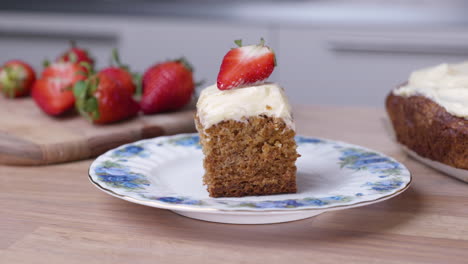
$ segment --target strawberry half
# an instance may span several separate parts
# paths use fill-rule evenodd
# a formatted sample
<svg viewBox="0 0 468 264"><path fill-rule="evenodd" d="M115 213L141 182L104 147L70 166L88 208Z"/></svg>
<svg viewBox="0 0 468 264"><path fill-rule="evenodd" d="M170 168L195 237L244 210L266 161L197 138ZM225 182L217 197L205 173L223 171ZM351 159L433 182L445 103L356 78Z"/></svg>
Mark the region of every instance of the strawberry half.
<svg viewBox="0 0 468 264"><path fill-rule="evenodd" d="M276 64L276 59L273 50L269 47L264 45L264 41L262 38L259 45L242 46L241 40L236 40L235 43L240 47L232 49L224 56L217 79L217 87L221 90L227 90L246 85L258 83L263 81L269 77L273 71Z"/></svg>
<svg viewBox="0 0 468 264"><path fill-rule="evenodd" d="M88 63L92 68L94 65L94 60L87 50L77 47L75 42L74 41L70 41L70 49L65 52L56 59L57 62L66 62L79 63L83 62Z"/></svg>
<svg viewBox="0 0 468 264"><path fill-rule="evenodd" d="M115 48L112 53L112 57L113 59L112 63L117 65L115 66L111 66L101 70L100 73L104 74L112 78L118 82L122 87L129 90L131 94L135 94L137 90L137 85L134 83L138 83L138 90L141 90L141 78L136 74L131 73L128 65L122 64L119 57L118 52Z"/></svg>
<svg viewBox="0 0 468 264"><path fill-rule="evenodd" d="M35 73L31 66L24 62L19 60L13 60L5 63L0 69L0 90L6 97L13 98L28 95L36 79Z"/></svg>
<svg viewBox="0 0 468 264"><path fill-rule="evenodd" d="M105 124L120 121L137 115L139 110L139 105L133 98L129 90L125 89L114 79L103 73L99 73L90 77L85 81L81 81L76 83L73 90L76 100L76 107L79 113L96 124Z"/></svg>
<svg viewBox="0 0 468 264"><path fill-rule="evenodd" d="M50 115L59 115L73 108L75 101L73 94L72 87L77 81L84 80L87 68L79 64L68 62L57 62L51 64L45 68L40 79L35 82L32 91L33 98L38 106L45 112Z"/></svg>
<svg viewBox="0 0 468 264"><path fill-rule="evenodd" d="M187 104L190 100L194 90L193 69L186 59L182 58L180 59L166 62L152 66L144 73L142 82L143 86L143 95L140 104L143 113L149 114L166 111L178 110Z"/></svg>

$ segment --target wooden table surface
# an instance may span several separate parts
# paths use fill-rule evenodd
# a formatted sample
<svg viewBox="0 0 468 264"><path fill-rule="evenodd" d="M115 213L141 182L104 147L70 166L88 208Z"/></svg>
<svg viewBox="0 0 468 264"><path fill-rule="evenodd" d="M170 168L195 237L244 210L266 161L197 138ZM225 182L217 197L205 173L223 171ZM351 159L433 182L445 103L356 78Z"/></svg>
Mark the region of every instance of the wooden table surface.
<svg viewBox="0 0 468 264"><path fill-rule="evenodd" d="M217 263L448 263L468 263L468 184L444 175L405 156L390 139L383 125L384 112L380 109L360 108L307 107L295 107L295 115L299 134L324 137L362 145L392 156L404 164L412 171L414 179L411 187L404 193L392 199L373 205L340 211L325 213L316 217L289 223L266 225L234 225L210 223L186 218L167 211L134 204L112 197L98 190L89 183L87 173L91 160L41 167L22 167L0 166L0 263L10 264L51 263Z"/></svg>

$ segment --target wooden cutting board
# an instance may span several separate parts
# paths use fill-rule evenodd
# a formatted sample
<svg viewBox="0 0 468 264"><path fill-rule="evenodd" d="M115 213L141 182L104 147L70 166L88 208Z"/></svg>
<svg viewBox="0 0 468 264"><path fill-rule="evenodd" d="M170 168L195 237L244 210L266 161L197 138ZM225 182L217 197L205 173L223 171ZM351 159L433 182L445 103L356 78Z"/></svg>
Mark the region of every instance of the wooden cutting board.
<svg viewBox="0 0 468 264"><path fill-rule="evenodd" d="M74 114L58 118L48 116L39 109L31 98L12 99L6 99L0 96L0 163L14 165L42 165L72 161L94 157L110 149L123 144L146 138L195 131L193 117L194 111L189 109L176 112L151 115L147 116L142 115L133 119L110 125L94 125L78 115Z"/></svg>

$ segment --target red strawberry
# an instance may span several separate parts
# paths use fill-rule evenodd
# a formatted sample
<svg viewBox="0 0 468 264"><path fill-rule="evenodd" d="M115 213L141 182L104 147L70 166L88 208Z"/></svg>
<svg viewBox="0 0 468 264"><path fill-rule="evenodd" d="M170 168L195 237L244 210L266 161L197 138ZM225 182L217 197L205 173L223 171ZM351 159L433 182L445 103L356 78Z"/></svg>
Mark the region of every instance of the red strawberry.
<svg viewBox="0 0 468 264"><path fill-rule="evenodd" d="M6 96L12 98L28 95L36 79L35 73L31 66L24 62L19 60L13 60L5 63L0 69L0 91Z"/></svg>
<svg viewBox="0 0 468 264"><path fill-rule="evenodd" d="M40 79L35 82L32 91L32 95L37 105L46 113L50 115L56 116L61 114L72 108L75 100L72 91L64 89L63 83L57 79Z"/></svg>
<svg viewBox="0 0 468 264"><path fill-rule="evenodd" d="M116 49L114 49L113 52L113 62L118 66L112 66L101 70L100 73L107 75L107 76L112 78L118 82L122 87L129 90L131 94L135 93L137 89L137 85L135 85L134 78L127 65L123 65L120 61L118 53Z"/></svg>
<svg viewBox="0 0 468 264"><path fill-rule="evenodd" d="M178 60L166 62L152 66L143 74L143 95L140 105L144 114L148 114L179 109L188 103L192 96L195 86L192 73L192 68L188 62L183 58Z"/></svg>
<svg viewBox="0 0 468 264"><path fill-rule="evenodd" d="M94 59L92 58L87 50L77 47L74 41L71 41L71 48L58 57L56 61L59 62L69 62L78 63L85 62L89 64L92 68L94 65Z"/></svg>
<svg viewBox="0 0 468 264"><path fill-rule="evenodd" d="M103 73L99 73L90 77L85 81L77 82L74 87L74 94L76 98L76 107L81 114L92 121L93 123L100 124L110 123L120 121L137 115L139 110L139 105L133 98L129 90L123 88L117 81Z"/></svg>
<svg viewBox="0 0 468 264"><path fill-rule="evenodd" d="M33 98L41 109L48 114L53 115L59 115L74 107L75 99L73 95L72 87L77 81L85 79L86 68L75 63L65 62L58 62L50 65L45 68L40 79L33 85L32 94Z"/></svg>
<svg viewBox="0 0 468 264"><path fill-rule="evenodd" d="M261 82L268 78L270 76L276 65L276 60L275 55L272 49L264 45L264 41L262 38L259 45L242 46L241 40L236 40L235 43L240 47L232 49L224 56L217 79L217 85L219 90L226 90L250 84Z"/></svg>

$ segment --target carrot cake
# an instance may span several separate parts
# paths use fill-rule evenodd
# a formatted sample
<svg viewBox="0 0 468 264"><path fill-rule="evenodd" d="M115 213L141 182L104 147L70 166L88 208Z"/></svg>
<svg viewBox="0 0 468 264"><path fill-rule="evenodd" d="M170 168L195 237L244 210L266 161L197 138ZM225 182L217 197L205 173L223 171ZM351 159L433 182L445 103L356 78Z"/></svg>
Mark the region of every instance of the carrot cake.
<svg viewBox="0 0 468 264"><path fill-rule="evenodd" d="M460 169L468 169L468 62L456 64L443 64L413 72L407 83L395 89L387 96L386 103L387 111L393 125L398 142L423 157Z"/></svg>
<svg viewBox="0 0 468 264"><path fill-rule="evenodd" d="M296 168L295 163L298 156L296 149L295 134L295 129L290 106L283 88L274 83L267 83L248 76L251 70L257 74L264 69L258 61L251 61L261 58L266 53L259 48L260 57L250 52L245 59L235 57L236 64L244 64L240 71L249 71L230 75L224 87L220 81L226 72L236 67L227 69L223 61L218 79L218 83L206 88L202 91L197 104L196 125L205 157L203 162L205 173L203 180L211 197L238 197L250 195L264 195L296 192ZM242 80L234 80L236 76L242 76ZM249 67L249 63L255 63L255 67ZM243 46L248 48L252 51L252 46ZM257 71L252 70L256 67L260 67ZM237 85L229 87L233 82ZM260 45L253 45L255 49ZM249 77L251 81L244 81Z"/></svg>

